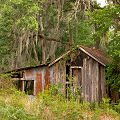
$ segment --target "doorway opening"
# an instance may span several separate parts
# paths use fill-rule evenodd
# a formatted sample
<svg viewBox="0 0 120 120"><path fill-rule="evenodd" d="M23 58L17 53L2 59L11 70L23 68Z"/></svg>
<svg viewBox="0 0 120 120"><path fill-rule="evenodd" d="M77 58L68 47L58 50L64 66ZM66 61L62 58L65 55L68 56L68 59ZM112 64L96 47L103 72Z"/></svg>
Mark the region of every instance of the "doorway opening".
<svg viewBox="0 0 120 120"><path fill-rule="evenodd" d="M68 98L69 94L70 84L70 65L66 65L66 78L65 91L66 98Z"/></svg>
<svg viewBox="0 0 120 120"><path fill-rule="evenodd" d="M69 100L69 95L72 94L76 93L76 91L79 91L79 95L81 92L82 78L82 67L80 66L66 66L66 75L67 73L66 82L66 96Z"/></svg>

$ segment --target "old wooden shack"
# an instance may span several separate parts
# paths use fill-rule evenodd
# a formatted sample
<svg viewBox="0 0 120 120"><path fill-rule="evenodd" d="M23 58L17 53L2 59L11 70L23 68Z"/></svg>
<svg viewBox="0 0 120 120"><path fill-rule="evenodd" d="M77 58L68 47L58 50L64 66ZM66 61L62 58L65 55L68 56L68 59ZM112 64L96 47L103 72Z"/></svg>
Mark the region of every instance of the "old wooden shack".
<svg viewBox="0 0 120 120"><path fill-rule="evenodd" d="M30 67L22 68L15 70L13 70L13 77L17 77L15 78L19 80L19 85L18 83L19 88L21 85L21 90L30 93L28 94L38 95L39 92L41 92L50 87L51 84L61 83L63 87L64 93L65 94L67 94L65 90L66 87L72 85L81 86L81 91L84 101L93 102L95 101L98 102L103 98L106 92L105 83L106 82L105 77L105 68L109 61L105 56L103 52L99 50L82 46L79 46L75 49L71 49L73 50L68 51L64 54L55 60L48 64L44 64L34 67ZM74 79L74 84L71 84L70 79Z"/></svg>

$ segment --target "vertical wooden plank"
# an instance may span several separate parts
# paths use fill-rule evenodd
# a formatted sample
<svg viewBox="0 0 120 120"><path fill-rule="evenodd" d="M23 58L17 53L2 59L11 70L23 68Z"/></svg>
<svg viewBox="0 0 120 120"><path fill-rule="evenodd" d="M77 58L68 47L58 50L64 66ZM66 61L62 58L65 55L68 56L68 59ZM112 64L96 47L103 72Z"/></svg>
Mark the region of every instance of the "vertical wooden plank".
<svg viewBox="0 0 120 120"><path fill-rule="evenodd" d="M99 64L99 75L98 88L98 102L100 102L102 98L102 94L101 85L101 64Z"/></svg>
<svg viewBox="0 0 120 120"><path fill-rule="evenodd" d="M99 64L96 60L96 102L100 101L99 100L98 94L99 92L98 93L99 89L98 90L99 86Z"/></svg>
<svg viewBox="0 0 120 120"><path fill-rule="evenodd" d="M96 99L96 83L95 85L96 77L96 68L95 61L93 59L92 70L92 101L93 103Z"/></svg>
<svg viewBox="0 0 120 120"><path fill-rule="evenodd" d="M94 83L93 85L94 81L93 78L94 80L93 75L94 71L93 67L94 61L92 59L92 64L91 68L92 72L91 77L91 102L94 102Z"/></svg>
<svg viewBox="0 0 120 120"><path fill-rule="evenodd" d="M90 73L89 71L90 81L90 103L92 100L92 62L93 62L91 58L90 61L90 65L89 69Z"/></svg>
<svg viewBox="0 0 120 120"><path fill-rule="evenodd" d="M88 72L89 70L88 75L88 81L89 79L88 83L89 82L88 86L89 90L88 88L89 94L89 100L87 101L91 102L92 94L92 58L90 58L89 61L89 68Z"/></svg>
<svg viewBox="0 0 120 120"><path fill-rule="evenodd" d="M91 73L90 71L91 84L91 102L94 102L94 77L93 79L94 73L93 75L94 71L94 68L93 70L94 66L94 62L92 58L90 58L91 61L90 68Z"/></svg>
<svg viewBox="0 0 120 120"><path fill-rule="evenodd" d="M106 85L105 72L105 67L103 66L100 67L101 71L100 73L101 73L100 77L101 75L100 79L101 77L101 92L102 92L101 96L102 98L105 97L106 92L105 83Z"/></svg>
<svg viewBox="0 0 120 120"><path fill-rule="evenodd" d="M93 69L92 67L93 71L92 79L93 81L93 87L92 85L93 89L92 87L93 91L92 90L93 94L92 92L93 95L92 102L95 102L93 101L97 102L98 100L98 87L99 75L99 71L98 62L94 60L93 63Z"/></svg>
<svg viewBox="0 0 120 120"><path fill-rule="evenodd" d="M86 94L85 92L86 96L86 101L89 102L89 60L86 60Z"/></svg>
<svg viewBox="0 0 120 120"><path fill-rule="evenodd" d="M86 60L87 62L86 58L84 58L83 63L83 78L82 83L83 87L82 85L83 89L82 88L83 91L83 97L85 102L86 100Z"/></svg>
<svg viewBox="0 0 120 120"><path fill-rule="evenodd" d="M44 89L46 89L44 90L49 89L50 85L50 71L47 67L45 70L44 78L45 82Z"/></svg>
<svg viewBox="0 0 120 120"><path fill-rule="evenodd" d="M81 90L81 95L84 99L84 66L83 66L81 70L82 74L82 78L81 87L82 85ZM84 62L82 63L84 64Z"/></svg>
<svg viewBox="0 0 120 120"><path fill-rule="evenodd" d="M24 82L26 81L22 80L22 92L24 92Z"/></svg>
<svg viewBox="0 0 120 120"><path fill-rule="evenodd" d="M42 92L42 75L41 71L39 72L37 72L36 75L36 88L35 95L38 95L39 92Z"/></svg>

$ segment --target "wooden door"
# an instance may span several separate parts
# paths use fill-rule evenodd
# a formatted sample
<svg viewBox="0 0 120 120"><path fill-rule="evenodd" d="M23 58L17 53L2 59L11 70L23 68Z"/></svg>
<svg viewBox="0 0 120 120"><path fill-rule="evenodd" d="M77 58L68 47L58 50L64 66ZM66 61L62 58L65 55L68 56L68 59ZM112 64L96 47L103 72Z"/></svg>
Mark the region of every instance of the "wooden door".
<svg viewBox="0 0 120 120"><path fill-rule="evenodd" d="M72 72L73 84L74 86L81 87L82 83L82 72L81 68L72 68Z"/></svg>

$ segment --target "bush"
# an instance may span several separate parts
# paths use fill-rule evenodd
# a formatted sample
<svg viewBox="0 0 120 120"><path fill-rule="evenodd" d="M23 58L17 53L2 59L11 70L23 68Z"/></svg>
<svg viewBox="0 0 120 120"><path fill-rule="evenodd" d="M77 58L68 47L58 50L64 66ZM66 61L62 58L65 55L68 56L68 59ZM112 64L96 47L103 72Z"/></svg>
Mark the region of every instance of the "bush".
<svg viewBox="0 0 120 120"><path fill-rule="evenodd" d="M109 99L105 98L104 98L102 103L100 104L101 106L95 103L90 103L84 102L80 103L75 101L77 100L73 99L69 100L64 97L59 90L59 86L52 86L49 91L48 89L42 93L38 93L40 94L36 97L32 99L30 99L25 93L15 90L17 89L11 88L10 88L6 90L2 89L0 93L0 115L1 119L8 120L21 120L19 119L26 120L40 120L57 119L74 120L81 119L79 120L88 119L97 120L101 119L101 116L107 118L111 119L114 118L118 119L119 114L113 110L110 104L109 103ZM119 111L119 105L114 107L117 109L115 110ZM8 90L8 94L7 92Z"/></svg>
<svg viewBox="0 0 120 120"><path fill-rule="evenodd" d="M4 89L14 88L15 87L12 80L11 79L11 74L0 74L0 91L2 89L6 90Z"/></svg>

